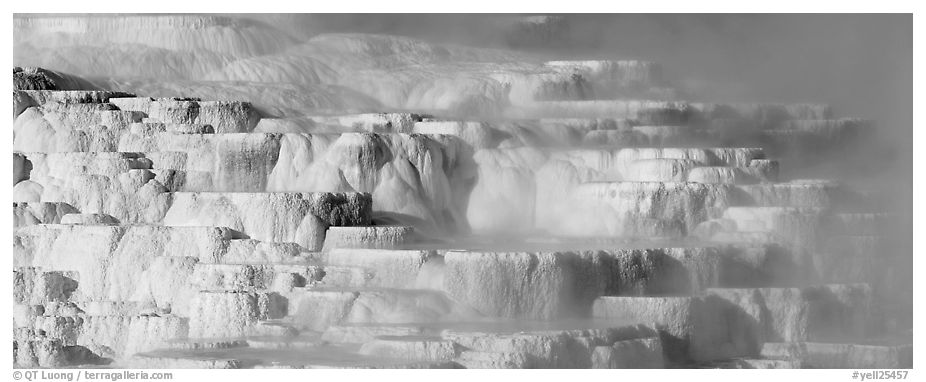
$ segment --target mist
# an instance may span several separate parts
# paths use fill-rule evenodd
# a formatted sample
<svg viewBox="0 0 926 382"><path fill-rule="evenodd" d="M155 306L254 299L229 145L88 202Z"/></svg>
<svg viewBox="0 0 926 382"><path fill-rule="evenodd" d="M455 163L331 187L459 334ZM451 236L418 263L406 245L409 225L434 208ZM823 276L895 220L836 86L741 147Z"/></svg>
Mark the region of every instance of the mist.
<svg viewBox="0 0 926 382"><path fill-rule="evenodd" d="M829 103L838 113L851 117L869 118L878 122L880 136L900 148L897 166L910 164L912 126L912 16L900 14L687 14L562 15L565 27L546 41L512 41L509 37L513 15L335 15L289 15L292 25L287 31L302 36L325 32L369 33L403 35L435 42L520 50L553 58L614 59L643 59L659 62L667 75L692 88L699 97L710 101L787 102Z"/></svg>
<svg viewBox="0 0 926 382"><path fill-rule="evenodd" d="M65 344L86 349L75 364L172 365L179 359L201 362L201 348L263 366L398 365L421 361L436 367L625 367L642 358L647 367L903 367L912 344L912 14L209 14L67 15L20 14L14 16L14 256L20 341L70 341L31 331L35 317L62 314L50 307L64 300L84 310L74 314L155 317L150 325L120 337ZM64 278L67 290L51 297L32 291L42 278ZM17 366L68 364L53 357L20 357ZM90 303L114 301L139 308L113 313ZM858 356L845 344L871 346L874 356ZM551 331L558 331L552 350L539 355Z"/></svg>
<svg viewBox="0 0 926 382"><path fill-rule="evenodd" d="M821 103L830 105L839 116L871 119L879 127L870 144L862 147L865 155L847 155L841 160L846 163L824 171L836 171L843 180L858 180L858 173L871 178L864 186L901 192L899 212L912 201L912 15L898 14L576 14L558 15L557 27L546 35L514 33L519 15L465 14L348 14L233 15L263 21L302 40L321 33L368 33L407 36L435 42L499 49L513 49L543 59L641 59L660 63L667 78L695 94L699 100L719 102L756 102ZM813 168L784 166L798 178L814 176Z"/></svg>

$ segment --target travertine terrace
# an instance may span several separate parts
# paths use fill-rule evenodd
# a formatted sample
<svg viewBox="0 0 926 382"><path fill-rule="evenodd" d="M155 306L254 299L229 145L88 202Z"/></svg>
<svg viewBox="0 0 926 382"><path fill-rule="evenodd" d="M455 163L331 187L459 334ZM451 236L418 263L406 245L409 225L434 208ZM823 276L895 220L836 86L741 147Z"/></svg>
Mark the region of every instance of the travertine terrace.
<svg viewBox="0 0 926 382"><path fill-rule="evenodd" d="M144 16L15 17L13 152L14 362L15 367L268 368L911 368L909 253L894 251L896 212L886 208L882 196L829 178L792 178L781 157L796 157L826 164L878 133L875 122L843 116L825 104L707 103L669 81L658 62L531 56L515 51L435 44L407 37L359 34L288 35L267 22L217 16ZM557 27L556 17L511 19L511 38Z"/></svg>

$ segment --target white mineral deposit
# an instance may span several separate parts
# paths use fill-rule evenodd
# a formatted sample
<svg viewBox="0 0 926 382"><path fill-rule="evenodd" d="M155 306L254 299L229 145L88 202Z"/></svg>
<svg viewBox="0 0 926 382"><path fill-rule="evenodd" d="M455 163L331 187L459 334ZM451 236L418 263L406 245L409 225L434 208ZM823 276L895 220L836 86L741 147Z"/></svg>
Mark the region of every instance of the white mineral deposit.
<svg viewBox="0 0 926 382"><path fill-rule="evenodd" d="M820 368L887 369L912 367L912 263L909 176L903 169L911 126L888 98L857 109L859 93L820 85L827 93L786 92L808 76L794 60L817 60L825 49L852 50L863 31L830 42L814 33L795 37L786 28L837 36L848 27L821 16L752 16L759 30L723 47L745 16L694 16L338 15L26 15L14 16L13 107L13 364L19 368ZM889 77L898 84L905 74L870 61L858 66L834 52L832 81ZM728 74L747 77L768 70L780 77L748 80L749 93L720 93L726 73L705 63L751 66L756 53L772 64ZM886 57L894 35L882 31L857 43L859 51L875 44ZM709 44L693 26L728 22L731 29L716 28ZM669 24L691 34L675 41L658 32ZM897 25L891 18L860 14L855 19ZM786 65L794 76L785 76L773 65ZM760 96L773 86L777 97Z"/></svg>

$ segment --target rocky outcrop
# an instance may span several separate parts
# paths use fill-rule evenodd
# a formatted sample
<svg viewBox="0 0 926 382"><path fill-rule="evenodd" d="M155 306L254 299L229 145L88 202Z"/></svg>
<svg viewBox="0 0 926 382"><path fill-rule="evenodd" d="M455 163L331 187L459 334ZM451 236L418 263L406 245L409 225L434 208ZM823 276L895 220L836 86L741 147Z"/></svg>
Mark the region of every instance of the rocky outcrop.
<svg viewBox="0 0 926 382"><path fill-rule="evenodd" d="M258 321L283 317L287 313L285 300L279 294L220 290L218 291L202 291L198 293L191 303L191 314L189 336L195 338L228 337L241 337L252 333Z"/></svg>
<svg viewBox="0 0 926 382"><path fill-rule="evenodd" d="M33 167L28 180L19 182L14 189L14 199L19 201L67 203L85 214L96 213L109 215L123 223L160 222L172 199L163 185L164 178L151 171L151 161L137 154L127 153L26 153L26 158Z"/></svg>
<svg viewBox="0 0 926 382"><path fill-rule="evenodd" d="M142 113L152 120L170 124L200 124L213 126L218 133L238 133L251 132L256 126L260 117L257 111L247 102L212 101L160 98L118 98L110 101L121 110Z"/></svg>
<svg viewBox="0 0 926 382"><path fill-rule="evenodd" d="M710 333L714 330L728 331L729 337L706 337L704 343L698 338L692 342L696 348L693 353L708 359L755 355L759 353L764 342L786 341L793 342L821 339L840 340L863 337L870 323L870 288L866 285L825 285L801 288L733 289L722 289L710 290L704 302L710 306L705 330L696 333ZM728 328L737 328L733 332Z"/></svg>
<svg viewBox="0 0 926 382"><path fill-rule="evenodd" d="M535 330L516 333L484 333L450 330L444 332L442 337L450 339L466 348L482 353L496 354L497 363L508 363L519 358L516 354L522 354L527 364L535 368L587 368L604 366L612 362L618 363L624 361L620 358L629 354L621 354L629 346L635 345L624 341L636 340L643 344L648 344L651 352L657 345L642 339L651 339L654 335L652 328L642 325L615 325L588 329L565 329ZM605 351L600 347L609 347L612 351Z"/></svg>
<svg viewBox="0 0 926 382"><path fill-rule="evenodd" d="M359 351L359 354L389 358L402 358L410 360L447 361L454 359L459 352L458 347L454 342L437 338L421 338L415 339L399 337L393 337L383 336L368 342L364 343Z"/></svg>
<svg viewBox="0 0 926 382"><path fill-rule="evenodd" d="M592 312L594 299L601 295L622 296L642 296L697 293L706 288L721 285L743 285L749 282L731 275L749 274L760 279L774 277L779 271L766 253L757 262L756 253L729 248L723 251L715 248L664 248L561 252L495 252L451 251L444 255L443 288L450 296L488 316L515 318L545 319L584 316Z"/></svg>
<svg viewBox="0 0 926 382"><path fill-rule="evenodd" d="M416 284L419 274L429 261L440 261L439 257L432 251L404 250L350 249L333 249L326 254L325 260L330 266L356 268L364 271L367 276L362 285L350 285L356 287L398 288L402 289L413 288Z"/></svg>
<svg viewBox="0 0 926 382"><path fill-rule="evenodd" d="M328 250L338 248L367 248L390 249L398 248L415 243L418 239L412 227L406 226L373 226L367 227L355 226L353 227L330 227L326 230L324 249Z"/></svg>
<svg viewBox="0 0 926 382"><path fill-rule="evenodd" d="M592 313L594 317L610 320L654 323L660 334L660 352L664 352L669 359L677 362L686 360L698 354L689 354L694 330L704 330L699 327L702 313L702 300L694 297L640 297L618 296L603 296L595 300Z"/></svg>
<svg viewBox="0 0 926 382"><path fill-rule="evenodd" d="M597 346L592 356L592 368L611 369L655 369L664 368L665 364L661 343L658 337L640 339L619 341L610 346Z"/></svg>
<svg viewBox="0 0 926 382"><path fill-rule="evenodd" d="M734 357L757 357L761 351L764 356L763 344L778 342L797 342L827 339L837 341L863 337L870 323L870 288L866 285L825 285L802 288L709 289L705 296L689 297L602 297L595 301L594 316L611 320L638 320L655 323L660 332L666 355L677 362L691 359L699 361L719 360Z"/></svg>
<svg viewBox="0 0 926 382"><path fill-rule="evenodd" d="M233 232L226 228L204 227L110 226L56 225L38 225L21 228L17 233L17 244L14 248L14 263L39 267L49 271L57 270L76 271L82 297L99 300L132 300L137 290L142 287L136 283L154 259L160 256L188 256L206 261L213 261L221 257Z"/></svg>
<svg viewBox="0 0 926 382"><path fill-rule="evenodd" d="M163 220L163 224L170 226L207 226L228 227L251 238L263 241L296 243L308 249L320 249L324 243L325 230L330 226L370 225L371 199L369 194L351 193L173 193L173 201Z"/></svg>
<svg viewBox="0 0 926 382"><path fill-rule="evenodd" d="M50 65L50 69L14 67L13 114L13 342L15 367L384 368L681 368L911 367L909 301L912 276L900 228L908 225L892 194L858 190L856 186L889 184L863 174L890 167L872 121L838 117L827 105L699 102L699 96L673 83L656 62L567 58L552 62L549 54L439 44L409 37L331 32L308 16L248 15L220 16L172 15L70 16L18 15L14 21L16 65ZM501 16L478 28L503 26L510 45L555 47L568 24L563 16Z"/></svg>
<svg viewBox="0 0 926 382"><path fill-rule="evenodd" d="M269 177L267 189L273 191L313 190L369 192L373 197L373 210L401 217L407 215L409 223L420 221L425 224L414 223L415 227L432 232L435 227L444 232L465 232L468 228L464 217L465 197L474 176L472 163L463 142L448 136L348 134L333 137L292 135L287 135L282 139L279 159Z"/></svg>
<svg viewBox="0 0 926 382"><path fill-rule="evenodd" d="M13 67L13 76L14 90L98 90L96 86L85 80L74 76L45 69L36 67Z"/></svg>
<svg viewBox="0 0 926 382"><path fill-rule="evenodd" d="M732 202L732 189L724 185L713 185L697 183L657 182L592 182L579 185L564 198L552 192L543 199L544 207L537 212L537 226L552 232L561 232L567 235L586 236L682 236L701 222L717 216Z"/></svg>
<svg viewBox="0 0 926 382"><path fill-rule="evenodd" d="M13 202L13 215L14 227L19 227L40 224L58 224L66 216L72 215L78 212L75 208L66 203L42 202Z"/></svg>
<svg viewBox="0 0 926 382"><path fill-rule="evenodd" d="M444 322L462 322L479 319L479 314L438 291L416 289L389 289L354 287L356 288L329 288L295 289L287 296L292 321L299 327L317 331L324 331L323 338L347 342L363 342L377 335L389 335L408 334L405 329L393 327L402 324L438 324ZM377 331L380 325L394 328ZM354 326L359 327L354 330L349 330Z"/></svg>

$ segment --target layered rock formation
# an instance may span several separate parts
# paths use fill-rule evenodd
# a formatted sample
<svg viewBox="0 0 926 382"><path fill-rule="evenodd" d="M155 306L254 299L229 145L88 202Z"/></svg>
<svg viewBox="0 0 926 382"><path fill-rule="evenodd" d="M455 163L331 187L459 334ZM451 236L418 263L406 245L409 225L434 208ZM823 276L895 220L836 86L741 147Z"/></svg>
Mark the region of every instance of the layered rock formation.
<svg viewBox="0 0 926 382"><path fill-rule="evenodd" d="M619 60L566 60L507 51L437 44L398 36L351 34L290 35L262 22L227 16L25 16L14 19L16 64L34 67L14 68L13 171L14 257L14 365L18 367L71 367L93 365L121 367L296 368L582 368L743 367L910 368L910 254L896 251L898 212L882 210L878 197L836 180L791 178L784 160L802 157L825 162L825 153L855 144L876 127L867 120L840 118L825 104L708 103L684 100L656 62ZM528 18L513 23L513 42L535 32L557 31L557 18Z"/></svg>

